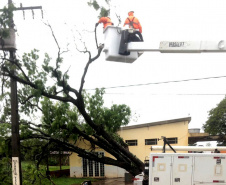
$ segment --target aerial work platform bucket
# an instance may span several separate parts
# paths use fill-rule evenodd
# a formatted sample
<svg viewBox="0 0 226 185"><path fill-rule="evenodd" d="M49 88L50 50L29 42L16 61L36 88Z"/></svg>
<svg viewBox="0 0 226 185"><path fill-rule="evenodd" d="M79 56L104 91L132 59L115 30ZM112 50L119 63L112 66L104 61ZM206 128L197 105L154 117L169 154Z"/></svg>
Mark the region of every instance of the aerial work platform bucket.
<svg viewBox="0 0 226 185"><path fill-rule="evenodd" d="M107 61L111 61L127 63L133 63L138 57L138 52L134 51L130 52L130 55L127 56L118 54L119 50L120 43L121 37L121 32L122 28L121 27L109 26L104 30L104 47L103 52L105 52L105 58Z"/></svg>

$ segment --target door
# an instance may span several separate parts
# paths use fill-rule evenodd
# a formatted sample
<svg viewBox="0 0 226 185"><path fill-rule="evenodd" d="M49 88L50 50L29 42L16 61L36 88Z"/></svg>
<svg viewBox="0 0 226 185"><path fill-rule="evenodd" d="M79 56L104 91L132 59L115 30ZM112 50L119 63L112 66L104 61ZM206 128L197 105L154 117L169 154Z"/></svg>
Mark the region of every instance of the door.
<svg viewBox="0 0 226 185"><path fill-rule="evenodd" d="M167 156L159 155L155 154L157 155L151 155L150 161L151 159L152 161L150 162L149 171L149 184L152 185L171 185L171 165L172 161L171 156Z"/></svg>
<svg viewBox="0 0 226 185"><path fill-rule="evenodd" d="M173 185L192 185L192 163L193 159L192 156L183 155L183 154L181 155L173 156L172 161L173 159L172 168L172 177Z"/></svg>
<svg viewBox="0 0 226 185"><path fill-rule="evenodd" d="M104 164L99 162L83 158L83 177L104 177L105 175L105 173ZM104 156L104 152L98 152L96 153L100 156Z"/></svg>
<svg viewBox="0 0 226 185"><path fill-rule="evenodd" d="M226 184L226 169L225 171L226 163L226 156L221 154L215 154L207 155L201 154L203 155L199 155L195 156L194 161L195 162L194 169L194 182L198 182L213 183L217 184L224 183Z"/></svg>

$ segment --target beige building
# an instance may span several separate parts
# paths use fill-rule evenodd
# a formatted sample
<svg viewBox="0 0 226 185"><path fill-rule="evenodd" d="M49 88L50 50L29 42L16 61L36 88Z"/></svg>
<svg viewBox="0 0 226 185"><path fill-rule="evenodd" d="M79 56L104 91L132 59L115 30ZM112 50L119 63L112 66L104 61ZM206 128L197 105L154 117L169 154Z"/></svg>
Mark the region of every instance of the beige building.
<svg viewBox="0 0 226 185"><path fill-rule="evenodd" d="M188 129L188 125L191 120L190 117L183 118L163 121L149 123L130 126L123 127L117 132L124 140L129 146L129 150L141 160L143 161L149 159L150 150L151 146L155 145L159 145L163 146L163 141L161 140L161 136L166 137L169 142L172 146L188 146L188 140L189 134ZM70 176L72 177L76 176L77 177L89 177L87 176L96 177L124 177L125 170L114 166L101 164L97 162L81 158L77 154L73 153L70 157ZM90 144L82 140L75 145L79 145L86 149L90 148ZM100 154L98 155L110 156L110 154L99 148L95 150Z"/></svg>

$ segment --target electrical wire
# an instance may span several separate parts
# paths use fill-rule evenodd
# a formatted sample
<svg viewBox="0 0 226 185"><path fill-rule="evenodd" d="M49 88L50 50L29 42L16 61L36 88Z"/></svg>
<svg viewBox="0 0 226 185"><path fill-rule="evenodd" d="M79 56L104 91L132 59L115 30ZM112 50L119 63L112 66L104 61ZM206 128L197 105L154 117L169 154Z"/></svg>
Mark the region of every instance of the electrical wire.
<svg viewBox="0 0 226 185"><path fill-rule="evenodd" d="M157 82L153 82L141 84L133 84L129 85L117 86L108 87L104 87L104 89L109 89L120 88L131 87L140 86L155 85L161 84L174 83L184 82L193 81L197 81L204 80L213 79L226 78L226 76L215 76L217 77L212 77L196 78L192 79L178 80L169 81ZM84 89L87 90L96 90L94 89Z"/></svg>
<svg viewBox="0 0 226 185"><path fill-rule="evenodd" d="M213 96L211 95L217 96L221 96L226 95L226 93L208 93L210 94L204 93L177 93L173 94L173 93L168 94L170 93L165 94L153 93L151 93L146 95L149 95L154 96L152 95L161 96L176 96L174 95L181 96ZM110 93L106 92L105 95L127 95L125 96L132 95L138 95L135 93Z"/></svg>

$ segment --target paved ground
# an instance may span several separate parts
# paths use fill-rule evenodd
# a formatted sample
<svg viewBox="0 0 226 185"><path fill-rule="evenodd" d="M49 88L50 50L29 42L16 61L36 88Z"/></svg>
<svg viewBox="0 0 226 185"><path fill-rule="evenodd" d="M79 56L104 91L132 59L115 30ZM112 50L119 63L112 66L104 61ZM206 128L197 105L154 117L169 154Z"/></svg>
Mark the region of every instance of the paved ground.
<svg viewBox="0 0 226 185"><path fill-rule="evenodd" d="M109 179L101 180L97 182L93 182L92 185L133 185L133 183L125 183L125 182L124 178L115 178L113 179Z"/></svg>

